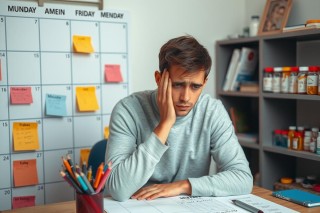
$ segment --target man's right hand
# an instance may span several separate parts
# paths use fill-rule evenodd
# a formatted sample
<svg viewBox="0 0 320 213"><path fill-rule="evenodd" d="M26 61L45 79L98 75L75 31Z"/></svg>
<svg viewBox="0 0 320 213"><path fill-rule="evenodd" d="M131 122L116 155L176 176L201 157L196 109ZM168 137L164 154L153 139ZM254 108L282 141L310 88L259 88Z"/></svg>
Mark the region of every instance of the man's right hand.
<svg viewBox="0 0 320 213"><path fill-rule="evenodd" d="M172 96L172 85L171 80L169 76L169 72L166 70L162 73L160 82L158 85L158 97L157 102L160 114L160 121L158 125L154 130L154 132L158 137L163 144L165 143L169 134L171 128L174 124L176 120L176 115L173 103ZM160 75L160 72L156 74Z"/></svg>

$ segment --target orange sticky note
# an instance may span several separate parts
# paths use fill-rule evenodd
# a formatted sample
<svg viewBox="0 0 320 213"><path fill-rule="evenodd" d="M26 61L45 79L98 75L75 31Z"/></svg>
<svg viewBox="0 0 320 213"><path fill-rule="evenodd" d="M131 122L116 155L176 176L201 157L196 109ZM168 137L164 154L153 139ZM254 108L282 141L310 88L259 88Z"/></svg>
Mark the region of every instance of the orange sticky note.
<svg viewBox="0 0 320 213"><path fill-rule="evenodd" d="M31 91L31 87L10 87L10 96L11 104L29 104L33 103L33 100Z"/></svg>
<svg viewBox="0 0 320 213"><path fill-rule="evenodd" d="M12 208L15 209L25 207L35 206L35 196L33 195L29 195L31 196L23 196L13 197L12 202Z"/></svg>
<svg viewBox="0 0 320 213"><path fill-rule="evenodd" d="M78 53L90 53L94 52L94 50L91 43L91 37L89 36L84 36L74 35L73 38L73 43L74 51Z"/></svg>
<svg viewBox="0 0 320 213"><path fill-rule="evenodd" d="M17 187L23 186L34 185L38 184L38 177L36 165L36 159L30 159L26 160L17 160L13 161L13 172L14 186Z"/></svg>
<svg viewBox="0 0 320 213"><path fill-rule="evenodd" d="M88 164L88 160L90 151L92 149L81 149L80 152L80 166L82 166L82 163L85 162Z"/></svg>
<svg viewBox="0 0 320 213"><path fill-rule="evenodd" d="M121 82L123 81L121 72L120 65L118 64L106 64L105 67L105 81L108 82Z"/></svg>
<svg viewBox="0 0 320 213"><path fill-rule="evenodd" d="M32 150L36 150L39 149L38 127L38 123L34 122L14 122L13 125L13 139L14 151Z"/></svg>
<svg viewBox="0 0 320 213"><path fill-rule="evenodd" d="M109 137L109 127L105 127L104 130L104 135L105 139L108 139Z"/></svg>
<svg viewBox="0 0 320 213"><path fill-rule="evenodd" d="M76 96L78 109L80 112L85 111L94 111L99 109L99 107L96 95L96 88L94 87L77 87L76 90Z"/></svg>

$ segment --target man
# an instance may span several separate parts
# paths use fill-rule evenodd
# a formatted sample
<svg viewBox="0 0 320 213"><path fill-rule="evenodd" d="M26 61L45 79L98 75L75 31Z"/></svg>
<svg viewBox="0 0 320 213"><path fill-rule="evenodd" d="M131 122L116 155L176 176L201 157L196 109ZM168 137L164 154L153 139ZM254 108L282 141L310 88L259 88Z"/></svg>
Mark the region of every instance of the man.
<svg viewBox="0 0 320 213"><path fill-rule="evenodd" d="M246 159L242 149L237 140L232 123L221 102L201 93L206 83L211 66L211 59L206 49L191 36L183 36L170 40L162 46L159 55L159 65L160 71L155 71L155 80L159 89L152 91L147 91L135 93L125 98L118 103L113 110L110 122L110 136L107 144L106 161L113 163L113 168L106 185L108 191L114 199L121 201L131 198L136 199L154 199L160 197L166 197L184 194L199 196L224 196L250 193L252 189L253 179ZM218 174L208 176L211 158L217 163Z"/></svg>

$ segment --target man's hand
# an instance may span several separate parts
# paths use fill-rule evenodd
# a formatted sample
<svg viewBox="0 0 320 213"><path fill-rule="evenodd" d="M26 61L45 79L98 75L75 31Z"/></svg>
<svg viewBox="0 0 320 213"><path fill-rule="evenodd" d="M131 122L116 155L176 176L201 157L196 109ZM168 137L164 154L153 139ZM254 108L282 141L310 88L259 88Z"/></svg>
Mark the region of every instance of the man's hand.
<svg viewBox="0 0 320 213"><path fill-rule="evenodd" d="M176 196L182 194L186 194L190 195L191 193L191 185L189 181L187 180L181 180L183 181L172 182L174 183L162 184L156 184L152 185L142 188L132 195L131 199L144 200L142 199L150 200L161 197L167 197Z"/></svg>
<svg viewBox="0 0 320 213"><path fill-rule="evenodd" d="M160 121L158 125L155 129L154 131L155 133L163 144L165 143L169 134L171 128L174 124L176 120L176 116L172 98L172 89L171 80L169 76L169 72L166 70L162 73L160 82L158 88L158 97L157 102L160 114Z"/></svg>

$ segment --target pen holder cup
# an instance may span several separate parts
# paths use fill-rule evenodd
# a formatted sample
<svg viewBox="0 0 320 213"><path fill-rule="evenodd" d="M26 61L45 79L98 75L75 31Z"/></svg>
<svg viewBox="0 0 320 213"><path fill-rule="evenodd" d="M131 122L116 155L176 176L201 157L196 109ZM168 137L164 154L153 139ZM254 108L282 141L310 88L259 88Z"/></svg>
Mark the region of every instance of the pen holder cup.
<svg viewBox="0 0 320 213"><path fill-rule="evenodd" d="M76 193L76 213L102 213L104 212L103 203L103 191L100 192L100 193L89 195L90 194Z"/></svg>

